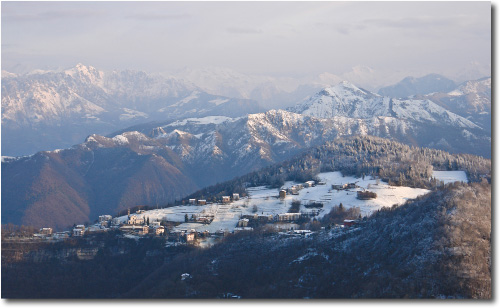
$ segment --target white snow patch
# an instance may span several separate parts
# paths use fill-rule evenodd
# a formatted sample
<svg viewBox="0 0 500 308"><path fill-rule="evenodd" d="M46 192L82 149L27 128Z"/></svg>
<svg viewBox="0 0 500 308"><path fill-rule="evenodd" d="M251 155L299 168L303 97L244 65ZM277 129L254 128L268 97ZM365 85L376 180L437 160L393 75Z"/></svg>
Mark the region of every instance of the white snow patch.
<svg viewBox="0 0 500 308"><path fill-rule="evenodd" d="M18 160L23 157L17 157L5 156L1 156L1 161L2 163L6 163Z"/></svg>
<svg viewBox="0 0 500 308"><path fill-rule="evenodd" d="M211 100L208 102L215 104L217 106L218 106L229 101L229 99L218 98L216 99Z"/></svg>
<svg viewBox="0 0 500 308"><path fill-rule="evenodd" d="M457 181L467 183L468 179L465 171L433 171L433 177L440 181L444 181L444 184L456 182Z"/></svg>
<svg viewBox="0 0 500 308"><path fill-rule="evenodd" d="M112 138L112 139L115 143L120 145L124 145L129 143L128 139L124 136L122 135L118 135Z"/></svg>
<svg viewBox="0 0 500 308"><path fill-rule="evenodd" d="M172 126L184 126L188 124L202 124L200 125L209 124L220 124L224 122L229 121L233 122L237 120L239 118L232 118L224 116L206 116L208 117L198 118L189 118L171 123L165 126L165 127Z"/></svg>
<svg viewBox="0 0 500 308"><path fill-rule="evenodd" d="M144 118L148 118L148 116L146 113L131 109L127 108L123 108L123 110L125 113L120 115L119 118L122 121L130 120L136 118L140 118L140 117Z"/></svg>
<svg viewBox="0 0 500 308"><path fill-rule="evenodd" d="M465 94L461 91L459 90L455 90L447 93L449 94L447 95L454 96L461 96Z"/></svg>
<svg viewBox="0 0 500 308"><path fill-rule="evenodd" d="M197 91L193 91L190 95L184 98L176 103L171 105L170 107L178 107L188 103L193 100L198 98L199 92Z"/></svg>

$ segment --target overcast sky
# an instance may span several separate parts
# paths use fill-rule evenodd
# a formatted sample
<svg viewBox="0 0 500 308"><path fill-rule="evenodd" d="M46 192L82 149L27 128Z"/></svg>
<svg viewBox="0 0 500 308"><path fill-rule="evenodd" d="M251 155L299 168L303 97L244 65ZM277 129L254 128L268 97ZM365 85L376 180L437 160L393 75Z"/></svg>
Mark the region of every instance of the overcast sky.
<svg viewBox="0 0 500 308"><path fill-rule="evenodd" d="M2 68L12 71L23 67L38 68L70 67L79 62L105 70L128 68L156 72L192 67L214 66L231 68L244 73L293 76L326 72L341 74L351 71L353 67L366 66L381 74L400 72L407 75L421 75L432 72L445 74L452 78L467 69L479 68L488 72L491 64L491 2L294 2L147 2L2 2Z"/></svg>

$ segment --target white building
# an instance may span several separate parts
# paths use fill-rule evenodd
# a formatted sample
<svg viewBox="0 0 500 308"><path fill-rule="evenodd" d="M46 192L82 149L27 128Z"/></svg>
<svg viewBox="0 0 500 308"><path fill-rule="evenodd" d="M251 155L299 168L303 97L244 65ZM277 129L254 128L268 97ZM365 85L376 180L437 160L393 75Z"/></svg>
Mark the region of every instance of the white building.
<svg viewBox="0 0 500 308"><path fill-rule="evenodd" d="M160 235L165 233L165 228L162 226L158 226L160 227L155 228L155 233L156 235Z"/></svg>
<svg viewBox="0 0 500 308"><path fill-rule="evenodd" d="M144 235L149 233L149 228L148 226L136 225L124 225L120 227L120 231L125 232L135 232L139 234L140 235Z"/></svg>
<svg viewBox="0 0 500 308"><path fill-rule="evenodd" d="M83 225L77 225L73 230L73 236L83 236L85 233L85 226Z"/></svg>
<svg viewBox="0 0 500 308"><path fill-rule="evenodd" d="M315 181L311 181L313 180L309 181L306 181L305 183L307 187L313 187L315 185Z"/></svg>
<svg viewBox="0 0 500 308"><path fill-rule="evenodd" d="M110 215L100 215L99 218L99 222L103 222L108 221L112 219L112 216Z"/></svg>
<svg viewBox="0 0 500 308"><path fill-rule="evenodd" d="M129 224L136 225L144 224L144 218L140 217L136 215L131 215L127 223Z"/></svg>
<svg viewBox="0 0 500 308"><path fill-rule="evenodd" d="M244 219L240 219L238 222L238 225L236 226L241 227L247 227L249 222L249 219L243 218Z"/></svg>

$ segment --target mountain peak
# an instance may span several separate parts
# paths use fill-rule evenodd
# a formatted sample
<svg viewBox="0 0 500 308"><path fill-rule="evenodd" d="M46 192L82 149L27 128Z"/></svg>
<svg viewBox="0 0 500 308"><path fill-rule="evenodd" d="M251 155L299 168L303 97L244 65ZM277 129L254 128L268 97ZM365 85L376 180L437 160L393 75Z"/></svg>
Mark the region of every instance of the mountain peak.
<svg viewBox="0 0 500 308"><path fill-rule="evenodd" d="M81 63L78 63L72 68L64 71L65 74L75 78L79 77L89 82L95 82L103 78L104 74L103 72L99 71L94 67L90 66L87 66Z"/></svg>
<svg viewBox="0 0 500 308"><path fill-rule="evenodd" d="M353 94L357 95L366 96L370 96L375 95L375 94L368 91L362 89L358 87L352 83L346 80L344 80L339 83L330 87L325 88L320 92L316 95L320 95L334 97L338 97L345 96L348 92L351 96Z"/></svg>

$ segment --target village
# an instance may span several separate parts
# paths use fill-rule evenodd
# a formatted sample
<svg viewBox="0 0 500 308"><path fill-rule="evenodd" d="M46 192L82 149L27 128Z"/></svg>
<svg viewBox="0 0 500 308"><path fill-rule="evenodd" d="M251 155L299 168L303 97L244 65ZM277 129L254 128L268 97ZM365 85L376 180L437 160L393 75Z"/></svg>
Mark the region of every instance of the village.
<svg viewBox="0 0 500 308"><path fill-rule="evenodd" d="M344 176L339 171L318 174L319 181L310 180L303 183L287 182L279 189L271 189L263 186L247 188L247 196L241 197L237 192L209 202L205 199L185 199L184 205L148 210L137 210L132 213L129 208L127 215L114 217L110 215L101 215L95 223L86 225L76 225L69 231L55 232L50 228L43 228L33 237L45 241L56 241L72 238L76 238L104 232L115 231L120 236L137 240L148 237L163 237L166 241L166 247L184 245L190 245L208 248L230 234L253 231L258 228L288 236L309 236L319 230L304 227L314 220L321 220L335 206L341 205L347 209L355 206L360 209L360 217L352 217L338 224L323 226L321 228L344 230L352 227L359 223L360 219L381 208L403 203L407 200L415 198L428 192L429 190L397 186L391 186L377 179L366 177L366 179ZM459 172L449 173L436 172L437 177L446 177L445 181L464 180L464 174Z"/></svg>
<svg viewBox="0 0 500 308"><path fill-rule="evenodd" d="M291 209L287 213L271 214L258 213L246 214L241 214L234 227L212 231L205 230L201 231L199 226L209 226L217 216L217 211L210 211L214 206L219 210L223 210L239 201L240 197L238 193L234 193L230 196L224 196L216 202L208 202L204 199L187 199L189 206L205 206L201 212L185 212L184 217L184 223L177 221L169 221L166 215L160 221L153 211L139 210L132 214L129 208L125 221L123 217L113 217L109 215L100 215L96 224L86 225L75 225L71 231L53 232L53 228L42 228L33 236L41 240L52 241L62 240L72 237L77 237L116 230L124 237L138 239L146 237L166 237L168 246L187 245L209 246L227 235L245 231L251 231L260 226L267 226L279 233L294 236L309 236L315 232L300 228L301 224L309 221L319 213L318 208L324 207L322 202L314 202L304 205L309 211L298 212ZM283 203L287 197L299 195L299 191L319 185L327 185L323 182L309 181L278 190L277 196L267 196L266 200L273 198ZM358 187L354 182L340 185L331 185L331 189L340 190L346 190ZM348 228L356 225L358 220L346 219L343 224L334 225L335 228ZM249 198L245 197L244 203L248 204ZM257 212L255 204L251 212ZM147 214L151 214L156 218L151 219Z"/></svg>

